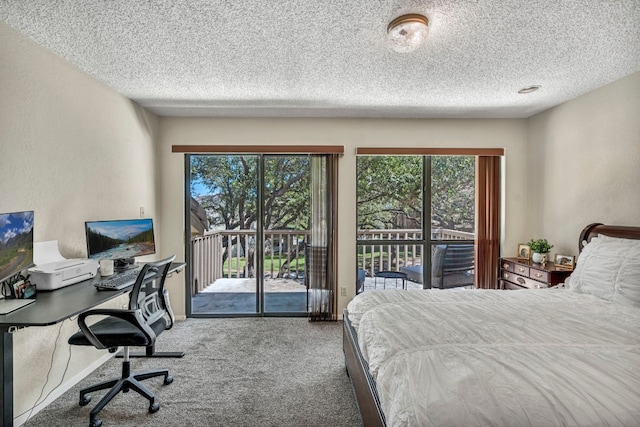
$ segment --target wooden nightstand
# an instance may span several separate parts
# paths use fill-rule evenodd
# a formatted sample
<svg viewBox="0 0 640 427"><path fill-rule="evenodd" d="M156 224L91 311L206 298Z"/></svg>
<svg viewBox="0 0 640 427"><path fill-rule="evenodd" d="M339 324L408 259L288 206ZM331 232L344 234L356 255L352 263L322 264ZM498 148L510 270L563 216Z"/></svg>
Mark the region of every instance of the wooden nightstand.
<svg viewBox="0 0 640 427"><path fill-rule="evenodd" d="M547 288L562 283L571 274L573 270L567 268L555 267L551 261L544 264L536 264L531 261L515 258L500 258L499 263L500 268L499 283L501 289L522 289Z"/></svg>

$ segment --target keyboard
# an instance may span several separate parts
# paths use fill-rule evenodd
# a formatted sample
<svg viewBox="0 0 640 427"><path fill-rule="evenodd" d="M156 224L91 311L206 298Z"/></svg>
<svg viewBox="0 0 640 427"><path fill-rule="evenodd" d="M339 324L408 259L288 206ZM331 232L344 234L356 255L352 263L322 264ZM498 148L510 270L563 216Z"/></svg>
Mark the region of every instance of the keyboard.
<svg viewBox="0 0 640 427"><path fill-rule="evenodd" d="M120 290L128 287L133 285L141 269L132 269L126 271L104 279L94 285L98 290Z"/></svg>

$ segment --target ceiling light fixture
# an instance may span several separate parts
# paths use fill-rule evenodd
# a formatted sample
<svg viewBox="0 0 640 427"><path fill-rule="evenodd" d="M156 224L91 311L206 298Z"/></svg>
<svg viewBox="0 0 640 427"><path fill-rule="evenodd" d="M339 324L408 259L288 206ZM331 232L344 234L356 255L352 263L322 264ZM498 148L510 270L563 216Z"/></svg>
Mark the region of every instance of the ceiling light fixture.
<svg viewBox="0 0 640 427"><path fill-rule="evenodd" d="M523 88L519 90L518 91L519 94L527 94L536 91L542 87L538 85L532 85Z"/></svg>
<svg viewBox="0 0 640 427"><path fill-rule="evenodd" d="M405 53L413 51L420 47L426 40L428 29L428 20L425 16L418 14L408 14L397 17L387 27L388 39L392 48L398 52Z"/></svg>

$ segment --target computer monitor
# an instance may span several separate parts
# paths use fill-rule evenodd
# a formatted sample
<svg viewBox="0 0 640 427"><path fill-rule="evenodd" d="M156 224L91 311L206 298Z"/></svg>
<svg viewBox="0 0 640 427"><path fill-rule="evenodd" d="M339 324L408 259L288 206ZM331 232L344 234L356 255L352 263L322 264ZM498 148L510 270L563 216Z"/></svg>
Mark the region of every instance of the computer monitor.
<svg viewBox="0 0 640 427"><path fill-rule="evenodd" d="M133 263L136 257L155 253L154 229L152 219L132 219L128 220L86 221L85 223L88 258L99 260L115 260L115 268L124 268Z"/></svg>
<svg viewBox="0 0 640 427"><path fill-rule="evenodd" d="M26 269L34 265L33 261L34 233L33 235L34 215L33 211L16 212L0 214L0 283L8 279Z"/></svg>

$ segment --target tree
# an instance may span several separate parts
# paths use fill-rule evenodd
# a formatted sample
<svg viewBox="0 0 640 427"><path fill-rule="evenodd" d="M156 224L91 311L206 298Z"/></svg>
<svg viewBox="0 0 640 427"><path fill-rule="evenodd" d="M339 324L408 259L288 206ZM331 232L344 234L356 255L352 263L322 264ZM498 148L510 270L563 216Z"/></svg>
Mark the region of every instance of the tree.
<svg viewBox="0 0 640 427"><path fill-rule="evenodd" d="M422 196L423 156L363 156L358 158L357 169L357 193L358 225L360 229L370 229L421 228L422 219ZM431 156L431 226L454 229L472 227L474 222L475 160L473 156Z"/></svg>
<svg viewBox="0 0 640 427"><path fill-rule="evenodd" d="M198 201L205 210L212 228L231 230L246 230L255 229L257 221L258 171L259 156L253 155L231 155L225 156L203 155L193 155L191 159L191 189L194 193L196 185L206 188L203 195L198 197ZM307 230L309 226L310 210L310 159L306 156L265 156L264 161L264 208L264 230L289 229ZM235 241L223 241L224 246L239 244L249 266L253 266L255 245L255 241L250 241L249 245ZM226 250L223 257L227 257Z"/></svg>
<svg viewBox="0 0 640 427"><path fill-rule="evenodd" d="M399 219L405 219L413 222L412 228L420 228L421 221L422 203L421 189L422 185L422 158L418 156L364 156L357 159L357 204L358 228L363 229L385 229L400 228Z"/></svg>
<svg viewBox="0 0 640 427"><path fill-rule="evenodd" d="M432 213L431 217L432 225L440 228L473 230L475 217L475 156L435 156L431 158L432 164L432 200L431 205Z"/></svg>

